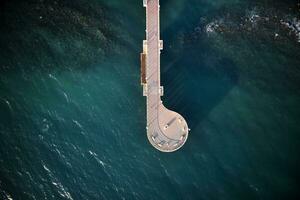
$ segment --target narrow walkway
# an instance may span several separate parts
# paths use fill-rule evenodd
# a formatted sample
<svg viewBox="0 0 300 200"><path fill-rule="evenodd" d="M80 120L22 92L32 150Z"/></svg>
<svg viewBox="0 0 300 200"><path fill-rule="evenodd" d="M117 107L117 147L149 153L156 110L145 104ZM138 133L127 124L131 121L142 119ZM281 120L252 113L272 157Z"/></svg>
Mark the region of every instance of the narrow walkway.
<svg viewBox="0 0 300 200"><path fill-rule="evenodd" d="M146 39L143 43L143 52L141 55L141 61L142 73L141 82L143 86L143 93L147 98L147 136L151 144L157 149L163 152L172 152L177 150L184 145L187 139L189 130L185 119L179 114L166 108L162 103L161 98L163 95L163 88L160 84L160 52L163 48L163 43L160 39L159 11L160 9L159 0L144 0L144 5L146 8Z"/></svg>

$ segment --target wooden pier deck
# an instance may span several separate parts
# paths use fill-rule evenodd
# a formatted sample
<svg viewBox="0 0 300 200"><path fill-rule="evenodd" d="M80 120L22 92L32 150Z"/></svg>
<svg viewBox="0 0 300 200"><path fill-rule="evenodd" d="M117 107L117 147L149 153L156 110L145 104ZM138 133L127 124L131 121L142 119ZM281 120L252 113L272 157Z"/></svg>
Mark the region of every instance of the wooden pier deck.
<svg viewBox="0 0 300 200"><path fill-rule="evenodd" d="M146 8L146 40L143 41L143 52L141 55L141 83L143 86L143 95L146 96L147 102L147 137L151 144L157 149L163 152L172 152L177 150L182 147L187 140L189 129L184 118L179 114L166 108L161 101L161 96L163 96L163 88L160 84L160 54L163 47L163 42L160 38L160 20L159 11L160 9L159 0L144 0L143 3Z"/></svg>

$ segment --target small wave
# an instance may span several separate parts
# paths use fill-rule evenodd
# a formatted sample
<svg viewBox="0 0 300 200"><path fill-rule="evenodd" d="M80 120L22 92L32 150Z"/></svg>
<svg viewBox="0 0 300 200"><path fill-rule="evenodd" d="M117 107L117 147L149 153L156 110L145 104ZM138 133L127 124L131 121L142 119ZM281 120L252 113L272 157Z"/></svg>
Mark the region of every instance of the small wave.
<svg viewBox="0 0 300 200"><path fill-rule="evenodd" d="M247 22L248 21L253 24L256 24L261 18L258 12L257 8L255 8L251 10L247 10L246 13L246 17L245 21Z"/></svg>
<svg viewBox="0 0 300 200"><path fill-rule="evenodd" d="M51 179L52 185L53 185L57 188L57 192L63 197L67 199L73 200L72 196L71 195L65 188L60 181L56 178L48 167L42 162L43 169L44 168L47 172L48 174Z"/></svg>
<svg viewBox="0 0 300 200"><path fill-rule="evenodd" d="M8 200L13 200L13 199L8 193L6 196Z"/></svg>
<svg viewBox="0 0 300 200"><path fill-rule="evenodd" d="M294 18L291 20L280 20L280 23L284 26L289 30L295 34L297 38L299 43L300 43L300 20L296 19L298 18Z"/></svg>
<svg viewBox="0 0 300 200"><path fill-rule="evenodd" d="M70 101L68 96L64 91L63 94L67 103L71 102Z"/></svg>
<svg viewBox="0 0 300 200"><path fill-rule="evenodd" d="M211 22L206 25L205 29L207 34L209 35L216 32L216 31L219 27L218 21L217 20L212 22Z"/></svg>
<svg viewBox="0 0 300 200"><path fill-rule="evenodd" d="M58 82L60 82L58 80L54 75L50 74L49 73L49 77L54 80Z"/></svg>
<svg viewBox="0 0 300 200"><path fill-rule="evenodd" d="M54 76L54 75L50 74L48 75L50 79L54 80L59 86L62 86L61 82Z"/></svg>
<svg viewBox="0 0 300 200"><path fill-rule="evenodd" d="M13 200L13 199L10 194L9 194L5 191L0 190L0 191L4 196L5 199L9 200ZM3 197L2 194L1 196Z"/></svg>
<svg viewBox="0 0 300 200"><path fill-rule="evenodd" d="M83 126L76 120L72 120L74 124L75 123L80 129L83 129Z"/></svg>
<svg viewBox="0 0 300 200"><path fill-rule="evenodd" d="M10 111L13 112L13 109L10 103L7 99L1 98L2 100L7 106Z"/></svg>
<svg viewBox="0 0 300 200"><path fill-rule="evenodd" d="M254 186L256 185L250 184L249 183L249 187L257 192L258 191L259 191L258 187Z"/></svg>
<svg viewBox="0 0 300 200"><path fill-rule="evenodd" d="M54 182L53 180L52 184L58 189L58 193L63 197L67 199L73 200L72 196L71 195L68 191L66 191L62 184L59 182Z"/></svg>
<svg viewBox="0 0 300 200"><path fill-rule="evenodd" d="M89 151L90 155L97 156L97 154L95 152Z"/></svg>
<svg viewBox="0 0 300 200"><path fill-rule="evenodd" d="M89 151L88 151L90 155L92 155L98 163L99 164L103 166L104 168L106 164L101 160L99 159L97 154L95 152Z"/></svg>
<svg viewBox="0 0 300 200"><path fill-rule="evenodd" d="M50 169L48 168L47 167L47 166L43 164L43 168L49 173L51 173Z"/></svg>
<svg viewBox="0 0 300 200"><path fill-rule="evenodd" d="M103 161L96 157L95 159L96 159L98 163L104 167L105 167L105 163Z"/></svg>
<svg viewBox="0 0 300 200"><path fill-rule="evenodd" d="M47 132L49 130L50 126L46 118L43 119L42 132Z"/></svg>

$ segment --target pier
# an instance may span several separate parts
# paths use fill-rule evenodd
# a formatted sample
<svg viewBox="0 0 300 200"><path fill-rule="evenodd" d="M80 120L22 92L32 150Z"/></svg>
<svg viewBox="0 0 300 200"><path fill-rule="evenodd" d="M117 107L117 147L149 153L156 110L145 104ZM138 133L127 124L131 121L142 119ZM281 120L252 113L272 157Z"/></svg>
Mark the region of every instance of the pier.
<svg viewBox="0 0 300 200"><path fill-rule="evenodd" d="M147 126L146 126L148 141L157 149L163 152L172 152L177 150L183 146L188 137L189 128L184 118L179 114L166 108L163 104L161 97L164 93L164 89L160 84L160 54L163 47L163 42L160 38L160 14L159 16L160 9L159 0L143 0L143 4L146 9L146 40L143 41L143 51L141 54L141 84L143 87L143 95L146 96Z"/></svg>

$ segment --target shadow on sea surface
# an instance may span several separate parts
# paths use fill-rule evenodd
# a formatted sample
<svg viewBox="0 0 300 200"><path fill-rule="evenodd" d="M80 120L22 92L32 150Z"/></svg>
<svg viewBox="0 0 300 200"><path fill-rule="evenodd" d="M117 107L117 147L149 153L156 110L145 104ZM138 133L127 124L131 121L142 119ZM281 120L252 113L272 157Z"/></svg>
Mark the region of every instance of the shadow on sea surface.
<svg viewBox="0 0 300 200"><path fill-rule="evenodd" d="M165 88L165 94L163 98L167 107L178 112L183 115L186 119L190 128L193 130L209 113L229 92L238 82L239 76L237 67L232 59L218 53L206 42L207 38L206 36L199 36L203 38L194 39L192 35L186 34L187 35L179 36L166 36L167 40L171 38L175 43L170 45L166 45L162 55L161 74L162 84ZM184 43L184 47L181 49L182 43ZM169 31L166 29L167 35ZM175 37L180 37L179 39Z"/></svg>
<svg viewBox="0 0 300 200"><path fill-rule="evenodd" d="M209 113L227 94L238 82L238 74L237 69L234 63L231 59L216 54L210 50L205 48L199 49L194 49L191 47L184 50L179 58L165 68L162 65L162 84L165 88L165 103L170 109L174 109L184 116L188 122L190 128L192 129L196 127Z"/></svg>

